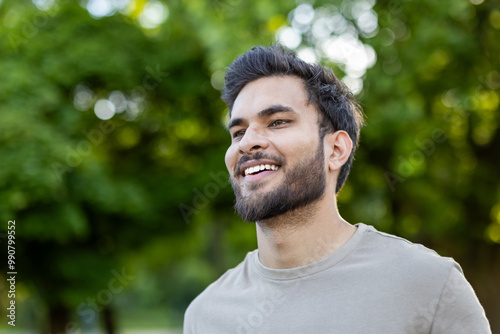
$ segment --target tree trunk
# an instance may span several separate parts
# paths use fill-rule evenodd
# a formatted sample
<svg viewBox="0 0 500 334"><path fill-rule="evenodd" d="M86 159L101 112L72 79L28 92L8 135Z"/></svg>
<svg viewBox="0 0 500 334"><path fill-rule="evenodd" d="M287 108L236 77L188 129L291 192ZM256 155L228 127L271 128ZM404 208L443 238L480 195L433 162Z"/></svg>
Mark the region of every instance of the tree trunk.
<svg viewBox="0 0 500 334"><path fill-rule="evenodd" d="M105 307L102 312L104 325L105 333L110 334L115 334L116 332L116 328L114 314L113 310L109 307Z"/></svg>
<svg viewBox="0 0 500 334"><path fill-rule="evenodd" d="M56 305L51 305L49 308L50 334L62 334L66 333L66 329L70 322L70 310L65 305L60 304Z"/></svg>

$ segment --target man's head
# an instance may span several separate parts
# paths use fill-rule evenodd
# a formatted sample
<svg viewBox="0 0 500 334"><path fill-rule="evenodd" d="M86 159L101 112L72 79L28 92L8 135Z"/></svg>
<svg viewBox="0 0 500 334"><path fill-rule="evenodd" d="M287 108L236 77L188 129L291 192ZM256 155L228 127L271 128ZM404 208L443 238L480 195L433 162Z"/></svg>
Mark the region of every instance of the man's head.
<svg viewBox="0 0 500 334"><path fill-rule="evenodd" d="M269 48L256 47L236 59L228 69L223 97L230 109L231 120L228 127L234 140L226 155L226 164L230 172L237 199L236 208L240 211L239 204L253 203L252 210L261 211L243 218L250 220L264 219L308 204L315 201L322 196L325 188L325 173L329 165L325 164L324 145L323 140L328 133L328 140L336 140L341 143L339 147L345 143L342 164L338 167L335 192L340 190L349 172L362 123L362 113L350 92L334 75L330 70L317 65L310 65L296 57L294 53L285 50L280 46L273 46ZM254 174L256 163L271 170ZM261 189L265 187L270 187L269 192Z"/></svg>
<svg viewBox="0 0 500 334"><path fill-rule="evenodd" d="M363 114L352 94L344 84L338 80L331 70L318 64L309 64L298 58L293 52L285 50L282 46L277 45L266 48L261 46L253 48L235 60L227 70L225 77L225 85L222 98L227 104L231 115L236 98L241 90L249 83L263 77L282 76L286 75L295 76L303 80L308 96L309 102L314 104L321 116L319 129L321 137L326 133L342 130L346 131L354 144L349 159L342 168L338 177L336 191L338 193L348 176L359 139L359 134L363 121Z"/></svg>

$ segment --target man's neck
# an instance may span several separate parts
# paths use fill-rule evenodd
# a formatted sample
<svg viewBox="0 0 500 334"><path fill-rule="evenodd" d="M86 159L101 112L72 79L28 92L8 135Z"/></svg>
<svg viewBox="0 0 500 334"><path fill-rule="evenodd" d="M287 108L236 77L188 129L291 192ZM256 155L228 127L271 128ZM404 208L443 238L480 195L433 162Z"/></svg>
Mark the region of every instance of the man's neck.
<svg viewBox="0 0 500 334"><path fill-rule="evenodd" d="M335 203L327 205L321 201L303 208L294 210L280 216L265 221L261 221L256 224L259 253L259 258L262 264L268 267L277 269L292 268L301 266L318 261L332 253L342 246L355 232L357 228L344 220L339 214Z"/></svg>

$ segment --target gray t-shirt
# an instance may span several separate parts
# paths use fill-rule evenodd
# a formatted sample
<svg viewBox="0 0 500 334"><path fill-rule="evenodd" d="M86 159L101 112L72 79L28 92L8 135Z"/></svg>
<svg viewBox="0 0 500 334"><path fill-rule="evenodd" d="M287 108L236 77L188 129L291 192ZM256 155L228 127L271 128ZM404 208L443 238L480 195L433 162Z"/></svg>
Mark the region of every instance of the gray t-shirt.
<svg viewBox="0 0 500 334"><path fill-rule="evenodd" d="M359 223L355 233L341 248L324 258L301 267L286 269L272 269L260 264L257 251L250 252L243 262L223 275L196 298L187 309L184 321L184 334L240 334L343 333L378 333L382 334L421 333L472 333L476 334L491 333L484 311L470 285L466 280L459 265L451 259L442 257L421 245L378 231L374 227ZM318 249L323 242L318 239Z"/></svg>

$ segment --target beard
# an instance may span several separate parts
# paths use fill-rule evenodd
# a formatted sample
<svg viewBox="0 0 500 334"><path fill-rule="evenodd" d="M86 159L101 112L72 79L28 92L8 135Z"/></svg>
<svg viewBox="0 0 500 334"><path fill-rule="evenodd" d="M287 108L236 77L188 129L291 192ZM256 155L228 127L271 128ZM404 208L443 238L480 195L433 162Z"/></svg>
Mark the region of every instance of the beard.
<svg viewBox="0 0 500 334"><path fill-rule="evenodd" d="M283 181L277 188L265 194L251 193L243 196L241 188L236 182L235 178L231 177L231 183L236 197L235 208L244 221L255 222L268 219L282 215L290 211L305 207L317 201L323 196L326 186L326 177L324 169L324 152L321 140L316 151L311 157L304 157L294 166L289 167L283 163L283 159L279 157L267 155L260 152L252 156L245 156L239 161L238 165L251 159L269 159L278 162L281 166L280 170L284 173ZM256 183L248 185L247 190L255 190L261 187L264 183Z"/></svg>

